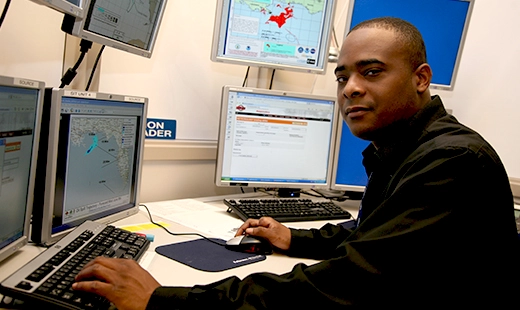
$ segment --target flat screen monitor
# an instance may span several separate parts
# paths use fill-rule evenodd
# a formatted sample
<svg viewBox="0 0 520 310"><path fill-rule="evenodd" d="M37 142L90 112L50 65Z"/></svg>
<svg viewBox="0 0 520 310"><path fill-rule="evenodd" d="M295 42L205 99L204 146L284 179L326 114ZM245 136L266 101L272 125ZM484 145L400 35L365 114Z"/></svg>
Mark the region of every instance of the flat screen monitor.
<svg viewBox="0 0 520 310"><path fill-rule="evenodd" d="M423 36L427 51L427 60L432 68L433 74L431 87L438 89L449 90L453 89L462 53L466 35L469 25L474 0L391 0L350 0L345 34L354 26L363 21L373 18L387 16L398 17L408 21L417 27Z"/></svg>
<svg viewBox="0 0 520 310"><path fill-rule="evenodd" d="M295 189L328 188L331 183L330 176L337 111L334 97L273 90L225 86L223 90L219 132L216 172L216 186L227 186L254 187L274 189Z"/></svg>
<svg viewBox="0 0 520 310"><path fill-rule="evenodd" d="M43 101L44 82L30 80L4 76L0 76L0 262L28 243L33 200L34 182L41 115L41 109Z"/></svg>
<svg viewBox="0 0 520 310"><path fill-rule="evenodd" d="M33 207L32 240L37 243L49 245L55 242L86 220L109 223L137 213L139 206L139 190L146 123L147 98L104 93L88 92L52 88L46 90L42 119L42 126L36 179L35 200Z"/></svg>
<svg viewBox="0 0 520 310"><path fill-rule="evenodd" d="M331 189L354 193L358 193L362 194L368 181L368 177L362 164L362 151L368 146L370 142L356 137L352 134L347 125L343 120L341 115L339 115L333 164L332 173L333 171Z"/></svg>
<svg viewBox="0 0 520 310"><path fill-rule="evenodd" d="M49 7L63 13L73 16L81 18L84 16L84 6L85 0L30 0L36 3Z"/></svg>
<svg viewBox="0 0 520 310"><path fill-rule="evenodd" d="M335 0L311 1L289 1L285 0L271 1L218 0L217 4L211 57L211 61L245 65L323 74L326 70L335 4Z"/></svg>
<svg viewBox="0 0 520 310"><path fill-rule="evenodd" d="M94 42L145 57L150 58L152 54L154 45L156 41L161 20L168 0L138 1L116 0L85 0L85 18L75 18L65 14L62 25L62 30L67 33L89 41Z"/></svg>

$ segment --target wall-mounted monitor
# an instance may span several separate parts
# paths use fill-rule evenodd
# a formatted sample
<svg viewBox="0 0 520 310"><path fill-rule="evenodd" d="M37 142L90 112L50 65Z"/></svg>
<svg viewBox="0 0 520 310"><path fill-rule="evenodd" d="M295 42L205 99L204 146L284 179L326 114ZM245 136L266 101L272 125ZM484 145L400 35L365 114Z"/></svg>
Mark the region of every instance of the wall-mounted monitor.
<svg viewBox="0 0 520 310"><path fill-rule="evenodd" d="M431 87L448 91L453 89L472 12L474 0L405 0L350 0L345 33L360 22L371 18L387 16L398 17L408 21L417 27L423 36L426 45L428 62L432 68L433 74Z"/></svg>
<svg viewBox="0 0 520 310"><path fill-rule="evenodd" d="M360 193L356 196L359 196L363 193L368 180L368 178L364 167L362 163L363 156L362 155L363 150L367 147L370 142L356 137L351 133L347 125L343 120L341 114L339 116L333 161L332 176L332 182L331 189L354 193Z"/></svg>
<svg viewBox="0 0 520 310"><path fill-rule="evenodd" d="M81 18L84 16L84 6L85 0L30 0L36 3L49 7L63 13L73 16Z"/></svg>
<svg viewBox="0 0 520 310"><path fill-rule="evenodd" d="M323 74L326 70L335 4L336 0L310 1L290 1L286 0L268 1L217 0L213 42L211 54L211 60L217 62L239 64L243 65Z"/></svg>
<svg viewBox="0 0 520 310"><path fill-rule="evenodd" d="M0 76L0 262L7 258L28 243L33 202L34 180L36 168L37 151L39 143L39 132L44 89L44 82L5 76Z"/></svg>
<svg viewBox="0 0 520 310"><path fill-rule="evenodd" d="M109 223L137 213L139 206L139 187L141 175L143 148L146 124L147 98L103 93L77 91L54 88L46 90L42 120L40 145L38 159L31 237L34 242L47 245L55 242L86 220Z"/></svg>
<svg viewBox="0 0 520 310"><path fill-rule="evenodd" d="M329 188L331 171L333 147L337 116L337 110L334 97L263 89L226 86L223 88L218 143L216 174L216 186L227 186L252 187L275 189L296 189Z"/></svg>
<svg viewBox="0 0 520 310"><path fill-rule="evenodd" d="M114 0L85 0L85 18L75 18L65 14L62 25L62 30L67 33L86 40L149 58L152 54L154 45L156 41L162 17L168 0L140 1Z"/></svg>

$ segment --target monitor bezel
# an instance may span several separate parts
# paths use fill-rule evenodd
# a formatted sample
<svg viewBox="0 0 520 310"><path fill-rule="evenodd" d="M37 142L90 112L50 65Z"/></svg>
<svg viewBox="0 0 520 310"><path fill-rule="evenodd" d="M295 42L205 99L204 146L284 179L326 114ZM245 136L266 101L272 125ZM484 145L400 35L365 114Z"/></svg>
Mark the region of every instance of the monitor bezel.
<svg viewBox="0 0 520 310"><path fill-rule="evenodd" d="M50 111L48 123L48 141L45 141L48 148L46 153L45 174L39 181L45 181L43 195L42 206L35 206L34 210L41 213L41 223L36 223L33 215L32 241L48 246L60 240L77 226L72 227L56 233L52 232L56 184L56 173L58 152L60 125L59 121L61 114L62 97L66 97L96 99L106 101L113 101L124 102L143 105L143 113L140 123L140 133L137 150L135 175L134 195L133 197L134 205L124 210L92 220L99 223L108 224L132 215L138 213L139 209L140 183L141 183L144 147L146 124L148 102L148 98L142 97L99 92L78 91L60 88L50 88L46 90L50 93L50 101L46 98L45 102L46 108Z"/></svg>
<svg viewBox="0 0 520 310"><path fill-rule="evenodd" d="M160 27L168 0L161 0L161 6L158 11L156 22L151 36L149 45L147 49L143 49L123 42L112 39L85 29L86 24L93 9L93 6L96 0L85 0L85 10L83 18L73 18L69 16L64 16L62 26L62 30L67 33L76 37L110 47L133 54L149 58L152 56L154 47L156 43Z"/></svg>
<svg viewBox="0 0 520 310"><path fill-rule="evenodd" d="M84 10L85 0L80 0L80 6L73 4L66 0L30 0L40 5L46 6L60 12L73 16L80 18L84 18Z"/></svg>
<svg viewBox="0 0 520 310"><path fill-rule="evenodd" d="M213 32L212 45L210 59L214 62L229 64L233 64L257 67L292 71L319 74L325 74L327 68L330 44L336 5L337 0L326 0L326 13L325 17L324 30L321 34L321 45L319 51L319 65L314 68L284 64L279 64L268 62L263 62L246 59L238 59L226 56L221 54L222 48L221 43L226 34L227 25L226 24L227 19L226 16L231 0L217 0L215 19Z"/></svg>
<svg viewBox="0 0 520 310"><path fill-rule="evenodd" d="M337 182L338 171L339 159L339 153L341 148L341 144L343 128L346 124L343 119L342 115L338 115L338 118L336 130L336 135L333 159L331 185L330 189L335 190L350 192L363 193L365 190L365 186L356 185L352 184L342 184Z"/></svg>
<svg viewBox="0 0 520 310"><path fill-rule="evenodd" d="M431 88L440 90L453 91L464 47L472 13L474 4L474 0L457 0L463 2L469 2L468 8L464 22L464 26L461 35L453 69L451 77L449 84L443 84L431 82L430 86ZM356 0L350 0L348 9L347 14L347 18L345 26L344 38L348 34L351 28L354 7L357 3Z"/></svg>
<svg viewBox="0 0 520 310"><path fill-rule="evenodd" d="M215 174L215 184L219 187L244 187L278 189L282 188L307 190L314 189L329 189L332 183L332 170L334 147L337 122L338 108L336 102L336 97L330 96L286 91L234 86L226 85L222 89L220 118L219 123L219 131L217 143L217 156ZM326 178L326 182L321 184L315 183L300 183L278 182L222 182L223 162L226 128L228 99L230 92L247 92L255 94L271 95L313 99L329 101L333 101L333 114L331 128L331 134L328 153L328 158Z"/></svg>
<svg viewBox="0 0 520 310"><path fill-rule="evenodd" d="M26 206L25 215L24 227L22 236L0 250L0 262L9 257L28 243L30 234L30 226L34 197L35 177L36 171L38 150L40 138L40 131L42 111L45 87L45 82L29 79L6 76L0 76L0 86L15 87L29 89L38 89L38 104L36 105L35 120L33 136L32 152L31 156L30 165Z"/></svg>

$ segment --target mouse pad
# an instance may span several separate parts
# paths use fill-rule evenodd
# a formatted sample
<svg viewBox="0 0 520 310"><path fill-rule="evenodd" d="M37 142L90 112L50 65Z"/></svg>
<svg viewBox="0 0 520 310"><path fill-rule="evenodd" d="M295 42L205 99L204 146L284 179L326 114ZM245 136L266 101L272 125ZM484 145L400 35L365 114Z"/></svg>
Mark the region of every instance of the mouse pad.
<svg viewBox="0 0 520 310"><path fill-rule="evenodd" d="M195 240L156 247L155 251L159 254L196 269L204 271L213 272L223 271L229 269L265 260L267 256L263 255L244 253L228 250L224 246L220 246L204 239ZM212 238L210 239L220 243L225 244L225 240Z"/></svg>

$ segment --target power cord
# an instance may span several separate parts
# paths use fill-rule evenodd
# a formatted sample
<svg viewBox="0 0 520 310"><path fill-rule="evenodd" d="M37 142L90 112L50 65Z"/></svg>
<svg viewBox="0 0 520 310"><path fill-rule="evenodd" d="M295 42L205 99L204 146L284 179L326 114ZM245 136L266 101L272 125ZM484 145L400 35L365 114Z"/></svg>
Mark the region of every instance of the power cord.
<svg viewBox="0 0 520 310"><path fill-rule="evenodd" d="M81 39L80 46L80 53L81 53L74 67L68 69L61 79L62 84L58 87L62 88L70 84L75 77L77 73L76 71L83 60L86 54L91 47L92 46L92 42L87 40Z"/></svg>
<svg viewBox="0 0 520 310"><path fill-rule="evenodd" d="M6 4L5 2L4 8L0 17L0 29L2 25L7 13L9 6L11 2L11 0L6 0Z"/></svg>
<svg viewBox="0 0 520 310"><path fill-rule="evenodd" d="M201 237L206 240L218 245L223 246L225 246L225 244L215 241L202 235L198 233L174 233L168 230L167 228L160 224L155 222L153 219L151 214L147 206L143 204L140 204L140 206L144 207L146 210L149 216L150 220L151 223L163 229L169 234L175 236L197 236Z"/></svg>
<svg viewBox="0 0 520 310"><path fill-rule="evenodd" d="M85 91L88 91L89 89L95 73L98 63L103 52L105 47L105 45L102 45L100 50L97 56L91 72L87 85Z"/></svg>
<svg viewBox="0 0 520 310"><path fill-rule="evenodd" d="M243 87L245 87L247 83L249 73L250 69L250 67L249 65L246 71L246 72L242 86Z"/></svg>

